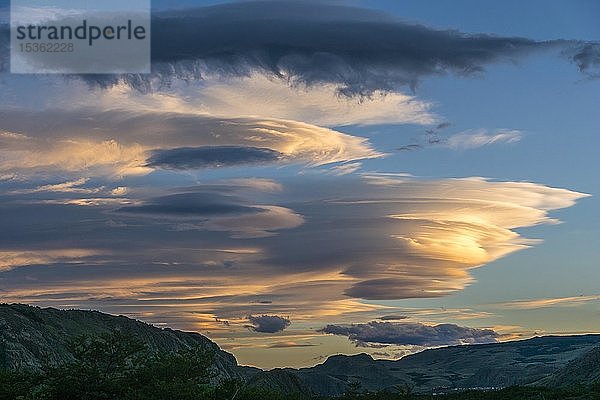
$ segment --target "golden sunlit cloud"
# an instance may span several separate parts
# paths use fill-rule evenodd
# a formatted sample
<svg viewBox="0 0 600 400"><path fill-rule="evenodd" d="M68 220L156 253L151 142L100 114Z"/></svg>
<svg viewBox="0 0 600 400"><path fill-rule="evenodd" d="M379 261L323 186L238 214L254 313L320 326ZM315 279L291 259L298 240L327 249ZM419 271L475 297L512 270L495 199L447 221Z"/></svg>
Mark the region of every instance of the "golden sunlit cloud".
<svg viewBox="0 0 600 400"><path fill-rule="evenodd" d="M47 265L57 263L84 263L89 257L101 255L103 252L95 250L85 249L78 249L72 248L70 249L29 250L8 250L4 249L0 250L0 272L10 270L19 267L33 265Z"/></svg>
<svg viewBox="0 0 600 400"><path fill-rule="evenodd" d="M432 105L411 95L398 92L375 91L368 96L350 97L339 94L340 85L326 84L307 86L255 72L248 76L224 78L205 73L200 81L173 79L168 88L143 94L138 90L122 83L94 92L94 96L90 96L90 87L83 81L46 78L37 83L43 89L36 93L36 102L43 104L37 108L77 109L83 103L87 106L103 110L118 109L138 112L161 111L214 116L224 118L251 117L261 119L277 119L301 121L320 126L368 125L377 124L417 124L426 125L435 123L438 118L431 110ZM11 99L18 104L11 104L12 108L19 106L28 107L31 103L24 92L19 99ZM9 91L13 83L9 80L4 83Z"/></svg>
<svg viewBox="0 0 600 400"><path fill-rule="evenodd" d="M220 118L207 115L161 112L88 111L73 111L23 112L0 112L1 124L24 133L4 135L2 141L0 172L56 171L84 172L91 176L146 174L157 168L180 170L252 164L285 163L307 164L311 166L381 157L381 153L374 150L366 139L349 135L333 130L297 121L268 118ZM52 126L45 123L49 117L53 119Z"/></svg>
<svg viewBox="0 0 600 400"><path fill-rule="evenodd" d="M99 308L116 313L151 313L151 321L181 328L243 333L247 315L289 316L292 323L290 330L311 328L317 329L325 323L372 320L395 311L393 307L364 302L363 299L400 299L441 297L461 290L474 281L469 271L538 242L523 237L513 229L557 222L547 212L569 206L586 195L572 191L526 182L495 182L479 178L430 180L395 175L335 176L298 176L285 184L263 179L250 179L215 181L158 197L135 197L140 191L129 191L131 207L101 202L90 207L71 202L68 206L89 209L88 223L80 228L111 253L101 261L75 267L49 258L19 263L26 265L44 263L43 269L55 271L42 282L22 282L19 273L36 276L36 267L13 268L4 296L8 300L67 307ZM406 310L405 315L433 320L487 318L489 314L469 310L425 311ZM28 226L28 215L21 213L20 225L11 228L18 232ZM260 206L245 196L251 194L265 196ZM74 240L69 231L60 233L62 241ZM103 284L99 287L92 277L102 275ZM34 207L57 207L41 201ZM119 237L127 237L127 246L121 244ZM226 326L216 320L230 321ZM17 202L10 207L24 207ZM60 218L71 218L68 212Z"/></svg>
<svg viewBox="0 0 600 400"><path fill-rule="evenodd" d="M325 126L388 124L433 124L438 118L429 111L432 105L405 94L376 91L368 96L360 97L348 97L339 94L339 86L332 84L323 84L316 86L295 85L285 80L272 78L255 73L248 77L224 79L209 78L196 85L176 81L174 91L184 98L163 93L157 93L143 97L136 95L136 91L123 85L117 86L107 91L106 96L126 104L155 108L159 104L168 104L172 110L185 110L223 116L247 116L289 119Z"/></svg>

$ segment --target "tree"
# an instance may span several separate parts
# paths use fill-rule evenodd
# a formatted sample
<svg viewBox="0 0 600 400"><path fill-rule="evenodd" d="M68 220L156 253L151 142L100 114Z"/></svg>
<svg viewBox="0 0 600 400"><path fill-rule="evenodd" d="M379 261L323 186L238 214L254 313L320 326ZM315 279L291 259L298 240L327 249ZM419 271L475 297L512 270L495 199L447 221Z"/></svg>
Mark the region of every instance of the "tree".
<svg viewBox="0 0 600 400"><path fill-rule="evenodd" d="M147 350L145 345L132 335L128 335L118 330L114 330L97 336L82 335L68 342L67 346L73 356L74 360L66 365L51 367L47 372L47 378L41 390L41 397L45 399L80 400L86 400L119 399L125 397L129 376L146 354Z"/></svg>
<svg viewBox="0 0 600 400"><path fill-rule="evenodd" d="M4 371L8 369L9 367L8 351L6 342L4 339L0 339L0 371Z"/></svg>
<svg viewBox="0 0 600 400"><path fill-rule="evenodd" d="M354 398L358 398L362 391L362 383L359 381L350 381L348 384L346 391L344 394L344 397L352 399Z"/></svg>
<svg viewBox="0 0 600 400"><path fill-rule="evenodd" d="M131 398L149 400L155 399L194 400L207 398L211 392L210 381L214 376L212 369L214 354L202 345L194 348L186 348L173 352L162 352L151 354L136 370L131 377L130 387L134 388L131 392Z"/></svg>
<svg viewBox="0 0 600 400"><path fill-rule="evenodd" d="M199 400L208 397L212 362L212 352L202 346L181 349L169 352L157 352L149 350L143 343L134 336L116 330L97 336L81 336L69 342L68 346L75 360L67 365L53 368L47 371L47 376L42 386L39 398L51 400L116 400L139 399Z"/></svg>

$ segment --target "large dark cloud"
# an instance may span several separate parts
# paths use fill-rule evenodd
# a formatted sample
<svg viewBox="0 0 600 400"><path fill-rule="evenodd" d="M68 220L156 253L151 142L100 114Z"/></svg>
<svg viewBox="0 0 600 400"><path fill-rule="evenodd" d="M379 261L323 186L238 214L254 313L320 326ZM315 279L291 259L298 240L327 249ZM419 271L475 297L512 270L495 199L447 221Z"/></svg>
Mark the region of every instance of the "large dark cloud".
<svg viewBox="0 0 600 400"><path fill-rule="evenodd" d="M437 30L421 25L404 22L380 12L345 6L307 2L264 1L227 4L201 8L157 13L153 16L152 35L152 56L155 75L150 80L138 75L126 77L130 84L147 90L160 77L164 83L174 76L187 79L200 77L206 73L245 77L255 70L305 84L333 83L340 84L342 92L348 94L369 93L375 90L393 90L406 85L414 87L422 77L450 72L460 75L471 75L483 71L485 66L491 63L518 59L534 51L552 49L569 50L569 58L586 72L597 63L598 49L596 44L582 46L582 42L561 40L539 41L518 37L506 37L481 34L467 34L454 30ZM88 77L104 84L116 82L119 77Z"/></svg>
<svg viewBox="0 0 600 400"><path fill-rule="evenodd" d="M600 63L600 47L598 43L569 40L538 41L520 37L507 37L482 34L467 34L454 30L437 30L421 25L405 22L381 12L339 5L296 1L259 1L223 4L214 6L154 13L152 24L152 49L153 75L147 76L137 74L120 77L116 75L88 75L86 80L104 85L111 85L123 78L131 85L144 90L150 89L158 82L168 84L172 78L197 79L206 74L216 74L226 76L246 76L255 71L305 84L332 83L339 84L344 94L369 93L375 90L393 90L406 85L414 87L423 77L450 72L460 75L471 75L481 72L490 63L516 60L538 50L558 49L583 71L593 77ZM6 25L0 25L0 50L7 55L9 31ZM0 62L0 68L7 71L7 63Z"/></svg>
<svg viewBox="0 0 600 400"><path fill-rule="evenodd" d="M255 332L266 333L275 333L280 332L284 330L291 325L291 321L287 318L275 315L265 315L255 316L249 315L248 320L250 323L249 328Z"/></svg>
<svg viewBox="0 0 600 400"><path fill-rule="evenodd" d="M464 327L453 324L441 324L433 326L416 323L397 323L373 321L365 324L337 325L328 325L319 332L347 337L358 345L365 346L371 343L403 345L429 346L452 345L471 343L488 343L497 341L498 334L490 329L481 329Z"/></svg>
<svg viewBox="0 0 600 400"><path fill-rule="evenodd" d="M147 161L146 167L156 167L179 170L209 168L238 165L267 163L276 161L282 157L281 153L271 149L265 148L238 146L204 146L200 147L188 147L169 149L155 150Z"/></svg>

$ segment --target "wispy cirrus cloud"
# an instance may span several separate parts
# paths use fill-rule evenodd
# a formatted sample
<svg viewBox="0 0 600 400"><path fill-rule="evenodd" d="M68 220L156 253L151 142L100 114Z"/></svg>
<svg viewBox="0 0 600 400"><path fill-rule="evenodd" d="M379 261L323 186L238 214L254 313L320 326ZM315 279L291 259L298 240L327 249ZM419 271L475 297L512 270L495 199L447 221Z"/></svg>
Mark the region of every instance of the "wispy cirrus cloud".
<svg viewBox="0 0 600 400"><path fill-rule="evenodd" d="M316 346L316 344L303 342L287 341L278 341L268 345L268 348L278 349L283 348L297 348L308 347L312 347Z"/></svg>
<svg viewBox="0 0 600 400"><path fill-rule="evenodd" d="M424 134L417 138L411 143L396 148L396 151L414 151L428 148L443 147L455 150L471 150L493 145L506 145L520 142L524 135L521 131L517 130L499 129L495 130L481 129L468 130L448 136L443 134L443 130L451 126L449 122L443 122L425 130Z"/></svg>
<svg viewBox="0 0 600 400"><path fill-rule="evenodd" d="M516 300L508 302L493 304L494 307L505 309L521 309L526 310L542 308L559 307L577 307L592 302L600 301L600 295L582 295L577 296L565 297L546 298L526 300Z"/></svg>
<svg viewBox="0 0 600 400"><path fill-rule="evenodd" d="M26 194L30 193L51 192L73 193L88 194L101 192L102 188L97 187L93 188L81 187L86 184L90 180L87 178L80 178L73 181L69 181L60 183L43 185L33 188L27 189L23 189L12 191L11 194Z"/></svg>
<svg viewBox="0 0 600 400"><path fill-rule="evenodd" d="M356 172L360 170L362 166L362 163L358 162L355 162L351 163L342 163L344 164L334 166L329 169L329 173L333 175L341 176L351 174Z"/></svg>
<svg viewBox="0 0 600 400"><path fill-rule="evenodd" d="M8 271L13 268L31 265L44 265L56 263L82 263L90 260L95 256L101 255L103 252L92 249L63 248L65 249L33 249L29 250L19 249L0 249L0 272Z"/></svg>
<svg viewBox="0 0 600 400"><path fill-rule="evenodd" d="M468 150L491 145L502 144L509 144L519 142L523 136L522 132L517 130L498 130L493 132L489 132L486 130L480 130L476 131L469 131L456 134L449 137L441 142L441 144L453 149L461 149Z"/></svg>

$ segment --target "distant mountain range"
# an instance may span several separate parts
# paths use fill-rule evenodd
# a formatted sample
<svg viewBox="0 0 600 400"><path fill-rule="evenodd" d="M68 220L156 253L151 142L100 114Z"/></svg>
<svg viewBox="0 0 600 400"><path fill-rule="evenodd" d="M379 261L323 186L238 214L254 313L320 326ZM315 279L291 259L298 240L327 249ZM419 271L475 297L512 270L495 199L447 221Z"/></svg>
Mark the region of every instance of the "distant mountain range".
<svg viewBox="0 0 600 400"><path fill-rule="evenodd" d="M455 346L428 350L408 356L396 361L374 360L367 354L352 356L331 356L323 364L295 371L312 389L320 394L333 395L342 392L347 386L347 382L358 381L365 389L378 390L399 386L408 386L419 392L436 392L459 388L497 388L518 385L528 385L561 386L562 381L569 384L588 383L587 376L579 373L585 371L595 371L596 378L600 372L600 335L583 335L579 336L549 336L501 343ZM588 368L577 368L580 363Z"/></svg>
<svg viewBox="0 0 600 400"><path fill-rule="evenodd" d="M393 361L372 359L367 353L352 356L334 355L321 364L310 368L294 369L289 368L264 371L251 367L239 366L234 356L222 350L214 343L200 334L159 328L122 316L114 316L94 311L45 309L19 304L0 304L0 367L9 369L28 368L37 369L46 364L60 365L73 359L66 345L68 339L84 334L95 335L117 329L135 336L153 350L175 350L201 344L215 352L215 366L219 379L233 378L245 381L249 385L290 393L297 392L324 395L337 395L346 391L350 383L358 381L363 389L376 390L404 386L419 392L436 392L460 388L493 388L520 385L563 386L600 382L600 335L550 336L493 344L455 346L428 350Z"/></svg>

